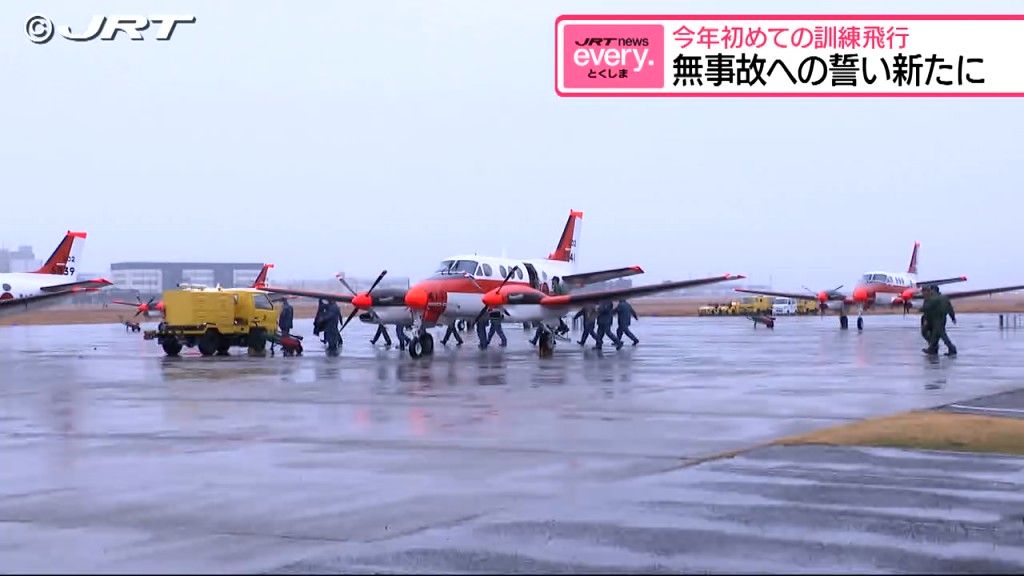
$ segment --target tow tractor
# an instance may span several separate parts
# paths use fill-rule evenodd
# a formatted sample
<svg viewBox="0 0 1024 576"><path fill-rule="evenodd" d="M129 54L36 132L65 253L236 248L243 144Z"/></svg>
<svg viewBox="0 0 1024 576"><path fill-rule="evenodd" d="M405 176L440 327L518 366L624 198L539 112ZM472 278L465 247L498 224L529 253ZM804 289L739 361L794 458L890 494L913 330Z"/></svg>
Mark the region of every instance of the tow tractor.
<svg viewBox="0 0 1024 576"><path fill-rule="evenodd" d="M278 337L276 328L279 313L266 292L252 288L209 288L204 286L181 284L177 290L168 290L163 293L165 319L156 330L148 330L143 334L146 340L156 340L168 356L177 356L183 347L197 347L203 356L226 355L231 347L246 347L252 354L264 354L268 340L280 344L288 352L294 352L295 342L298 342L298 353L301 353L301 341L291 339L286 342Z"/></svg>

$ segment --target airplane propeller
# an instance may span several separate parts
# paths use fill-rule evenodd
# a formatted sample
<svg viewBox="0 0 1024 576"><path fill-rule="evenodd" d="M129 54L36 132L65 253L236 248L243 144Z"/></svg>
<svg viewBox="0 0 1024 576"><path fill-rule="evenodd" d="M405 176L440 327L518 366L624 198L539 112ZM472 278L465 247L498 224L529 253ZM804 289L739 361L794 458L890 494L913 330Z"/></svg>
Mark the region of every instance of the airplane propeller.
<svg viewBox="0 0 1024 576"><path fill-rule="evenodd" d="M830 290L824 290L817 293L805 286L801 286L809 293L816 295L819 302L819 316L823 317L827 308L827 302L832 299L841 297L842 295L838 291L844 286L841 284Z"/></svg>
<svg viewBox="0 0 1024 576"><path fill-rule="evenodd" d="M516 272L519 269L518 266L513 266L508 272L506 276L496 290L499 291L510 279ZM489 310L489 306L485 304L474 320L472 324L477 324L488 310Z"/></svg>
<svg viewBox="0 0 1024 576"><path fill-rule="evenodd" d="M352 300L353 309L342 325L339 331L343 331L347 325L357 314L362 308L355 302L359 295L354 292L344 279L345 278L339 276L338 279L357 297ZM369 301L372 305L372 299L371 294L387 273L387 270L383 270L376 279L366 293L362 294L365 298L359 300L364 300Z"/></svg>

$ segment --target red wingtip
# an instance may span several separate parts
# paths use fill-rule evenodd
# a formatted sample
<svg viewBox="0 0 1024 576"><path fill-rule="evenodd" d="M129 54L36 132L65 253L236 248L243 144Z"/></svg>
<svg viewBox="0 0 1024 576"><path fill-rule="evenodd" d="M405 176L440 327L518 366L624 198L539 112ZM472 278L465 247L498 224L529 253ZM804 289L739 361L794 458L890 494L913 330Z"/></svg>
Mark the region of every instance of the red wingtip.
<svg viewBox="0 0 1024 576"><path fill-rule="evenodd" d="M643 270L640 266L636 265L630 267L631 269L642 273L643 271Z"/></svg>
<svg viewBox="0 0 1024 576"><path fill-rule="evenodd" d="M966 276L962 276L959 278L963 281L966 281L967 279L967 277Z"/></svg>
<svg viewBox="0 0 1024 576"><path fill-rule="evenodd" d="M106 285L113 285L113 283L109 280L105 278L98 278L91 281L98 283L100 283Z"/></svg>

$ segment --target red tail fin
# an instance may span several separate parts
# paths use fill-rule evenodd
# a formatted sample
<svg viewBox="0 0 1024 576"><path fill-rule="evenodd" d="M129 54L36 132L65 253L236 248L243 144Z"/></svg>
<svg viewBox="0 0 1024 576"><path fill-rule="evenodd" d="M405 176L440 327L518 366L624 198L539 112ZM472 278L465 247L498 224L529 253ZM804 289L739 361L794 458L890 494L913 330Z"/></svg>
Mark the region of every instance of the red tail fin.
<svg viewBox="0 0 1024 576"><path fill-rule="evenodd" d="M86 232L76 232L68 231L62 241L42 266L35 273L40 274L74 276L77 265L75 261L77 258L73 251L74 246L76 239L86 239Z"/></svg>
<svg viewBox="0 0 1024 576"><path fill-rule="evenodd" d="M576 257L577 242L581 225L579 221L583 218L583 213L579 211L571 211L558 243L554 251L548 255L548 259L552 260L567 261L574 261Z"/></svg>
<svg viewBox="0 0 1024 576"><path fill-rule="evenodd" d="M915 242L909 266L908 267L907 272L911 274L917 274L918 260L918 253L920 242Z"/></svg>
<svg viewBox="0 0 1024 576"><path fill-rule="evenodd" d="M274 264L264 264L260 272L254 281L252 288L262 288L266 284L267 274L269 269L274 267Z"/></svg>

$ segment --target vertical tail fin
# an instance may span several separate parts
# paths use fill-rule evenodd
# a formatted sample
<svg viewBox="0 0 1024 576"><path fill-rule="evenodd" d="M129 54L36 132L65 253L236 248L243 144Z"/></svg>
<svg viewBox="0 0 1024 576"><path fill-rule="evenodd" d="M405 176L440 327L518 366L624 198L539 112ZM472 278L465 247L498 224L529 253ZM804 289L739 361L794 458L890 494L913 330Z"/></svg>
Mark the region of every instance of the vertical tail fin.
<svg viewBox="0 0 1024 576"><path fill-rule="evenodd" d="M42 266L35 273L40 274L68 276L73 281L75 280L83 251L86 233L68 231L62 241Z"/></svg>
<svg viewBox="0 0 1024 576"><path fill-rule="evenodd" d="M916 275L918 270L918 254L920 243L915 241L912 254L909 265L907 271L908 273Z"/></svg>
<svg viewBox="0 0 1024 576"><path fill-rule="evenodd" d="M260 272L255 279L251 287L257 289L261 288L265 286L268 272L269 269L274 267L274 264L264 264Z"/></svg>
<svg viewBox="0 0 1024 576"><path fill-rule="evenodd" d="M548 255L548 259L570 262L576 261L579 236L583 214L581 211L571 211L558 243L554 251Z"/></svg>

